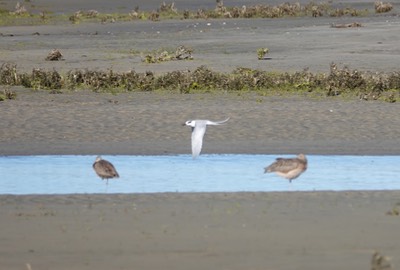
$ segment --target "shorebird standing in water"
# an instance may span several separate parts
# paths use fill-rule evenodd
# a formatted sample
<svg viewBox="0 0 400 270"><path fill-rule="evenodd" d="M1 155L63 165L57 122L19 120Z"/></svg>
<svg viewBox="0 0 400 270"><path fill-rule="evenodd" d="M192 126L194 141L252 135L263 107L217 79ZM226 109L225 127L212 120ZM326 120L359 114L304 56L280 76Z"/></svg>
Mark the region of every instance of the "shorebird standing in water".
<svg viewBox="0 0 400 270"><path fill-rule="evenodd" d="M307 169L307 160L305 155L304 154L300 154L295 158L277 158L276 161L264 169L264 173L275 172L276 174L289 180L289 182L298 177Z"/></svg>
<svg viewBox="0 0 400 270"><path fill-rule="evenodd" d="M183 125L190 126L192 129L191 141L192 147L192 157L195 158L200 155L201 150L202 148L203 138L206 131L207 124L208 125L220 125L225 123L230 119L228 116L228 118L222 121L218 121L202 120L190 120L186 121Z"/></svg>
<svg viewBox="0 0 400 270"><path fill-rule="evenodd" d="M108 185L108 179L113 178L117 178L120 176L119 175L112 163L111 163L108 161L101 158L101 156L97 156L95 161L93 164L93 168L98 176L103 180L106 179Z"/></svg>

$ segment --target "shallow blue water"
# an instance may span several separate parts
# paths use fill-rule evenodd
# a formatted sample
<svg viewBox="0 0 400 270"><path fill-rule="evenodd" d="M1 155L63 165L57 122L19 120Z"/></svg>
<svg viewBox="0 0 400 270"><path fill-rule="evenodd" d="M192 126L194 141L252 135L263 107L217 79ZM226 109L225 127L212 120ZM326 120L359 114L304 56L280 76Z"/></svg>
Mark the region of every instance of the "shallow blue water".
<svg viewBox="0 0 400 270"><path fill-rule="evenodd" d="M308 159L309 163L307 171L291 183L273 174L263 174L263 168L273 162L277 156L273 155L202 155L194 161L189 155L177 155L175 156L102 156L113 163L121 177L117 179L110 179L108 185L97 176L91 167L96 156L6 156L0 157L0 194L60 194L83 193L137 193L172 192L225 192L248 191L301 191L324 190L391 190L400 189L400 156L331 156L309 155ZM284 155L280 157L290 157Z"/></svg>

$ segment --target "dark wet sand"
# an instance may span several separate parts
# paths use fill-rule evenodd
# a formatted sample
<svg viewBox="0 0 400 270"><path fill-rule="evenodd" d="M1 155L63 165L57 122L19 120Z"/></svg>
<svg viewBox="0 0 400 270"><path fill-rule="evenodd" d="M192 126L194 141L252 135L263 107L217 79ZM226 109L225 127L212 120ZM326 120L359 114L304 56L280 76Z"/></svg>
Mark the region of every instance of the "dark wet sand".
<svg viewBox="0 0 400 270"><path fill-rule="evenodd" d="M370 191L366 192L332 192L167 194L0 196L0 269L98 269L230 269L369 269L371 256L375 250L392 257L393 265L400 265L400 253L398 237L399 217L386 215L387 211L397 209L400 199L400 191ZM167 154L190 153L190 129L180 124L191 118L218 120L231 117L227 125L207 129L202 153L294 154L317 154L398 155L400 151L400 104L323 98L271 96L264 97L251 94L205 94L183 95L168 93L130 93L114 95L81 91L52 95L45 91L34 92L16 87L18 99L0 103L0 155L79 154ZM361 70L385 72L398 71L400 22L398 16L372 16L361 18L306 18L263 20L234 20L137 22L43 26L0 27L0 62L15 62L21 71L30 71L34 68L56 69L62 72L77 68L125 71L133 68L140 72L151 70L157 74L178 69L186 70L205 65L217 71L229 72L239 66L274 71L300 71L307 67L313 72L328 72L330 62ZM193 61L178 61L152 65L142 63L139 55L130 52L175 47L179 45L191 46L195 51ZM63 13L84 9L112 10L117 6L124 10L133 8L123 1L104 1L98 6L88 1L76 3L70 0L62 9L53 6L53 2L38 0L33 3L37 7ZM61 50L66 60L58 62L43 61L53 47ZM255 51L261 47L269 47L271 60L257 62ZM361 22L364 27L339 29L329 27L333 23L350 23ZM371 7L369 2L353 1L359 7ZM195 1L185 1L189 8L197 5Z"/></svg>
<svg viewBox="0 0 400 270"><path fill-rule="evenodd" d="M400 249L398 241L399 216L386 215L400 200L400 191L387 191L361 192L238 193L185 194L173 193L162 194L27 196L0 196L1 233L0 255L2 269L27 269L25 265L29 263L33 269L172 269L176 270L197 269L264 269L327 269L370 269L371 257L375 250L391 257L393 264L400 265Z"/></svg>
<svg viewBox="0 0 400 270"><path fill-rule="evenodd" d="M28 90L20 89L16 100L1 103L2 117L0 124L0 155L60 154L173 154L190 153L190 128L181 125L188 119L203 119L220 120L232 117L226 125L208 128L204 140L203 153L291 154L303 153L310 154L325 154L388 155L400 153L400 132L399 103L390 104L383 102L347 101L335 99L313 99L301 97L262 97L257 95L247 94L240 96L233 94L197 94L189 95L154 93L132 93L115 95L93 93L89 91L52 95L45 92L33 93Z"/></svg>

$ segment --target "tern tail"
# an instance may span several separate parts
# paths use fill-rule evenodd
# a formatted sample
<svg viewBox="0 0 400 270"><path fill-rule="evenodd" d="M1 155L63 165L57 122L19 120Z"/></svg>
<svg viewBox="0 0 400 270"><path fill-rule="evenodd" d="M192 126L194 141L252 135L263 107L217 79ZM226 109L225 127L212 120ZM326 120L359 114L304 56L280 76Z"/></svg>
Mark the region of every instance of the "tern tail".
<svg viewBox="0 0 400 270"><path fill-rule="evenodd" d="M220 121L209 121L208 120L207 125L220 125L225 123L230 120L230 117L227 118L227 119Z"/></svg>

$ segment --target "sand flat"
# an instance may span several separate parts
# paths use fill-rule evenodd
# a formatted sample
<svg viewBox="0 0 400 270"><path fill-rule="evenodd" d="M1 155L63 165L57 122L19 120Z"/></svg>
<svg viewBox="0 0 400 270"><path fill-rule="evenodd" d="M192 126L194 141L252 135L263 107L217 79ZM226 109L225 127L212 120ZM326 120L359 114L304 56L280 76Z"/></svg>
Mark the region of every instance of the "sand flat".
<svg viewBox="0 0 400 270"><path fill-rule="evenodd" d="M399 217L385 214L398 205L400 193L396 191L359 191L351 192L229 193L191 193L86 195L0 196L1 227L0 238L3 243L0 248L1 264L5 269L24 269L27 262L35 269L222 269L369 269L372 253L377 250L392 257L392 263L398 264L400 251L396 235Z"/></svg>
<svg viewBox="0 0 400 270"><path fill-rule="evenodd" d="M231 116L230 124L221 129L208 129L204 153L236 153L295 154L299 152L322 154L398 154L400 150L398 104L318 97L312 100L305 95L295 98L238 93L215 95L184 95L152 93L130 93L115 95L93 93L89 91L65 91L60 95L52 95L45 91L33 92L17 87L18 99L1 103L2 117L0 124L0 155L46 154L166 154L189 153L188 131L179 124L191 118L211 118L216 121ZM331 17L309 18L188 20L138 21L107 23L89 23L52 25L0 27L0 47L1 63L14 62L20 72L31 72L33 68L55 69L62 74L75 69L126 71L133 69L138 72L152 71L157 75L176 70L193 70L203 65L215 71L230 72L240 67L270 71L295 72L306 68L315 73L327 73L332 62L342 67L371 72L397 72L400 59L397 34L400 30L400 21L395 12L361 17ZM156 64L143 63L141 59L146 52L162 49L173 49L180 45L192 48L194 61L172 61ZM64 55L64 61L45 61L45 57L55 47ZM270 60L256 61L256 49L268 46ZM332 24L355 22L362 23L362 28L331 28ZM357 8L371 8L369 2L357 1L351 3ZM122 0L120 12L131 11ZM75 9L88 9L83 3ZM195 1L186 1L189 9ZM339 0L334 5L344 5Z"/></svg>
<svg viewBox="0 0 400 270"><path fill-rule="evenodd" d="M84 154L159 154L189 154L191 150L190 141L190 129L181 125L188 119L200 119L221 120L231 116L230 122L219 128L208 128L202 153L287 154L296 154L301 152L309 154L394 155L400 153L400 132L399 103L390 104L385 102L367 102L359 100L324 99L311 99L304 97L263 97L251 94L240 95L234 94L194 94L186 95L167 93L127 93L116 95L95 93L88 91L82 91L53 95L45 91L33 92L23 89L19 89L17 99L1 103L2 119L0 123L0 155Z"/></svg>
<svg viewBox="0 0 400 270"><path fill-rule="evenodd" d="M353 192L229 193L202 193L46 195L0 195L0 269L108 269L300 269L369 269L371 256L376 251L391 257L394 265L400 265L398 234L399 215L386 215L398 211L400 191L359 191ZM400 154L400 139L399 104L336 99L298 97L219 94L124 93L116 95L95 93L88 90L72 91L57 95L15 87L17 99L0 103L0 155L81 154L168 154L190 153L190 129L180 125L189 118L231 119L228 125L207 131L203 153L294 154L301 152L308 154L396 155ZM395 10L391 15L372 15L367 17L258 19L254 20L202 20L149 22L137 21L129 22L0 27L0 63L9 62L16 63L18 70L29 72L34 68L55 69L62 73L74 69L113 70L123 72L133 68L140 73L151 69L156 75L173 70L192 70L202 65L221 72L230 72L240 66L270 71L300 71L307 67L313 72L329 72L330 63L371 72L398 72L400 22ZM56 6L53 1L39 0L32 3L37 9L69 14L77 10L97 9L101 12L127 12L135 7L124 0L95 2L89 1L69 1ZM177 61L151 65L142 62L139 54L131 53L162 48L175 48L178 44L194 48L194 61ZM53 62L43 60L54 47L62 50L65 61ZM261 47L269 47L271 59L267 61L256 61L256 50ZM198 9L199 1L176 1L177 7ZM355 20L363 25L358 28L332 28L331 24L353 23ZM143 8L156 8L160 3L145 1L136 3ZM351 1L358 8L372 8L370 1ZM216 1L203 1L207 8L214 6ZM1 1L2 7L13 7L14 3ZM349 2L331 1L341 7ZM251 0L231 3L250 5Z"/></svg>

